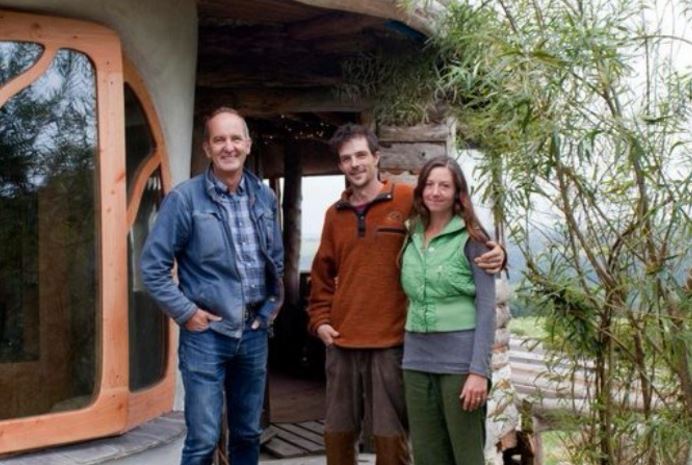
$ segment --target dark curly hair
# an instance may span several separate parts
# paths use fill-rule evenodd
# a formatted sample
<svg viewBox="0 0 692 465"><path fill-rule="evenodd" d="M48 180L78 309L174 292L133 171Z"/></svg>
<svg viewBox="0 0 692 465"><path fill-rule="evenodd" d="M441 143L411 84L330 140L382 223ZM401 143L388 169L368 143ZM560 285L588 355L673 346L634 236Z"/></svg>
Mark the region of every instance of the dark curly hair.
<svg viewBox="0 0 692 465"><path fill-rule="evenodd" d="M351 123L347 123L339 127L335 132L329 141L329 146L332 152L336 155L338 155L340 147L353 138L362 137L366 139L370 153L375 154L379 149L379 142L377 137L372 130L365 126Z"/></svg>

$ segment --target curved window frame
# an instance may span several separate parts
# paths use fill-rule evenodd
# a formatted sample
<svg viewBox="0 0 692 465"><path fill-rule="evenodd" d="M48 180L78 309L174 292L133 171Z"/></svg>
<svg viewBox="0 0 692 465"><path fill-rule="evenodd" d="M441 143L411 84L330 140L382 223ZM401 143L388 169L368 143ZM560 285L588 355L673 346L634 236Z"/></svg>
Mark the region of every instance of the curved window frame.
<svg viewBox="0 0 692 465"><path fill-rule="evenodd" d="M156 384L135 392L129 392L128 323L128 288L127 239L130 227L135 218L146 179L160 167L165 193L171 188L170 171L161 129L153 106L142 80L128 61L123 58L120 40L116 33L106 27L79 20L0 10L0 41L35 42L45 47L43 53L32 66L0 87L0 106L37 79L46 71L59 49L71 49L86 55L94 65L96 86L98 138L95 180L97 262L98 284L97 290L96 369L95 389L91 403L83 408L0 421L0 454L74 442L121 433L171 409L175 390L175 348L178 338L172 321L168 323L168 339L165 375ZM124 82L132 88L143 107L155 141L155 150L139 165L135 178L132 198L128 205L126 187L124 104ZM25 369L32 370L31 362L27 362Z"/></svg>
<svg viewBox="0 0 692 465"><path fill-rule="evenodd" d="M130 60L123 55L124 83L128 85L138 99L151 132L153 140L153 150L139 165L136 170L131 188L132 193L127 208L127 232L129 232L136 220L143 193L148 180L156 171L160 169L164 193L169 192L172 186L169 163L163 133L152 101L147 91L145 83ZM171 410L175 391L175 367L177 340L177 333L174 322L167 318L167 335L166 360L163 377L158 382L151 386L130 392L128 398L128 418L126 430Z"/></svg>

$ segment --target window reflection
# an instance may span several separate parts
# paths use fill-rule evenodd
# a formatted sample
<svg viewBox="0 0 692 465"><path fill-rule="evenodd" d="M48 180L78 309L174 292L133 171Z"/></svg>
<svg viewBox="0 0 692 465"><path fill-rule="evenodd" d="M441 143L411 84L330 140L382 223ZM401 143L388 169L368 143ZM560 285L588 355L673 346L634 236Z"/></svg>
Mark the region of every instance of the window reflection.
<svg viewBox="0 0 692 465"><path fill-rule="evenodd" d="M154 141L146 116L138 99L135 94L129 86L125 85L124 89L125 105L126 145L126 176L128 195L128 202L131 197L131 191L137 169L140 165L154 150Z"/></svg>
<svg viewBox="0 0 692 465"><path fill-rule="evenodd" d="M167 340L167 322L163 313L147 293L143 285L139 265L140 256L144 242L154 222L159 205L163 197L163 189L160 170L157 170L147 181L140 204L136 220L131 229L128 238L129 283L129 322L130 390L136 390L150 385L160 380L164 376Z"/></svg>
<svg viewBox="0 0 692 465"><path fill-rule="evenodd" d="M13 78L28 70L38 59L43 51L43 47L39 44L28 42L14 42L0 41L0 87Z"/></svg>
<svg viewBox="0 0 692 465"><path fill-rule="evenodd" d="M97 272L96 253L95 190L96 121L95 76L92 64L85 55L71 50L60 50L44 75L10 99L0 110L0 393L0 420L82 407L88 403L95 385L96 311ZM32 58L26 47L4 47L0 52L8 54L7 62L30 63Z"/></svg>

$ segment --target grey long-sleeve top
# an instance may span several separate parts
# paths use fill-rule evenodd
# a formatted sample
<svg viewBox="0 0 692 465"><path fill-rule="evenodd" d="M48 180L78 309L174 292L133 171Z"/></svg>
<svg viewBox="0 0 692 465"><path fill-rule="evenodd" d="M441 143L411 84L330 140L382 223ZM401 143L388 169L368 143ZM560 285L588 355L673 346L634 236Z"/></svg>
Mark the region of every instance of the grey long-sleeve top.
<svg viewBox="0 0 692 465"><path fill-rule="evenodd" d="M495 331L495 278L476 265L474 259L488 250L485 245L469 238L464 248L465 254L470 264L476 289L475 303L476 311L476 328L469 330L429 333L405 332L403 364L404 369L440 374L462 374L473 373L490 378L490 360Z"/></svg>

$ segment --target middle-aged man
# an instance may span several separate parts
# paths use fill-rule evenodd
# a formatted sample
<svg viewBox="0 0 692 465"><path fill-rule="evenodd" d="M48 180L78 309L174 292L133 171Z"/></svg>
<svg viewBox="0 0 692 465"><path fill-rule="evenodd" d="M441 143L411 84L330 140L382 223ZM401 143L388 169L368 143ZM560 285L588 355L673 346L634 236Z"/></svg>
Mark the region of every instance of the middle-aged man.
<svg viewBox="0 0 692 465"><path fill-rule="evenodd" d="M338 165L350 185L341 198L326 213L320 245L312 265L309 330L326 344L326 374L327 378L325 440L328 465L355 465L356 449L363 419L371 421L378 465L401 465L410 463L401 365L404 334L406 299L400 285L398 259L406 233L405 221L411 212L413 187L380 181L378 173L378 140L372 131L363 126L348 124L339 128L330 141L331 150L338 155ZM488 242L490 250L477 259L479 266L490 273L499 272L505 257L503 249L493 242Z"/></svg>
<svg viewBox="0 0 692 465"><path fill-rule="evenodd" d="M245 120L233 109L222 107L213 112L206 121L203 148L211 162L206 172L179 185L166 196L142 253L141 268L146 287L162 309L180 325L179 364L185 390L185 416L187 432L181 460L182 465L211 464L214 450L220 436L224 396L227 403L229 438L229 457L232 465L254 465L258 464L261 429L260 419L264 395L268 346L268 328L276 314L282 298L283 248L274 194L260 179L243 168L252 145ZM172 276L173 264L177 263L178 285Z"/></svg>

